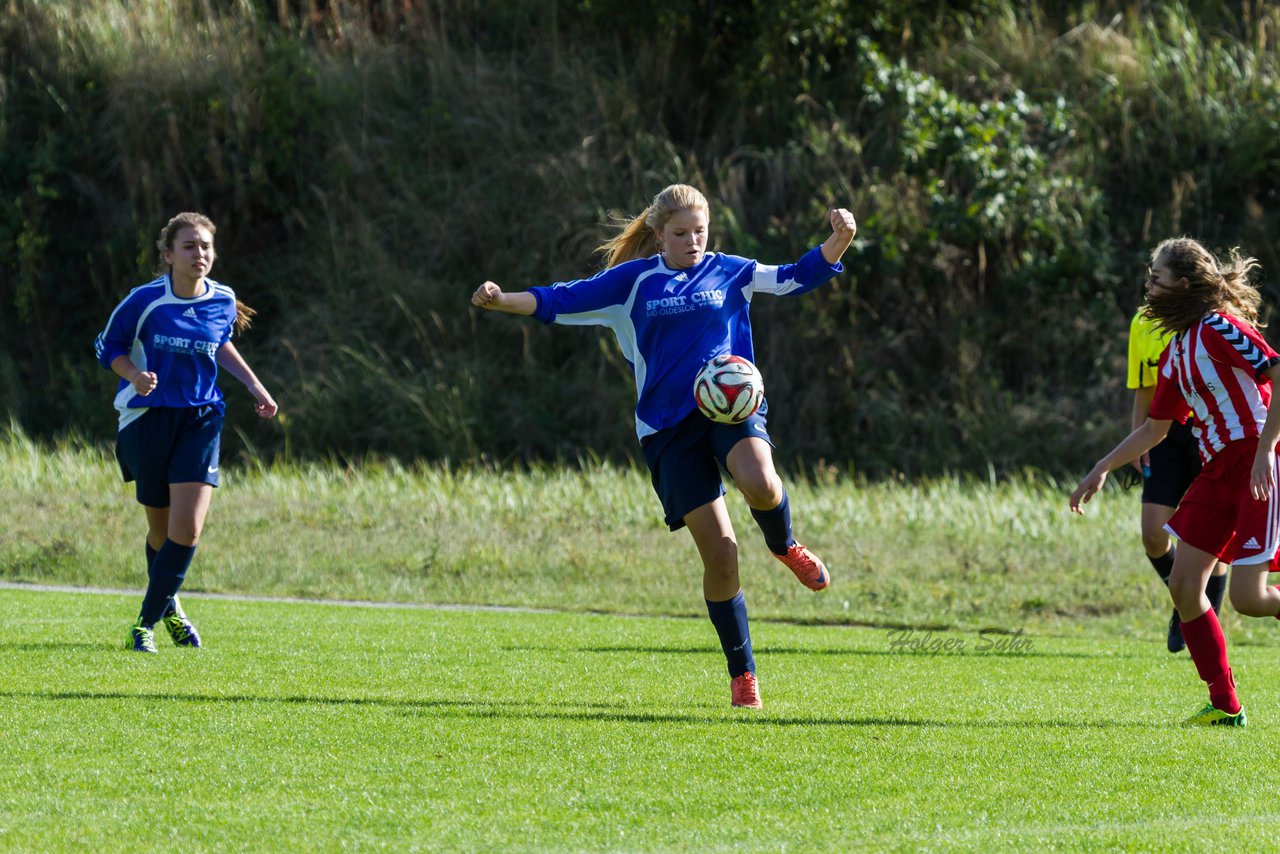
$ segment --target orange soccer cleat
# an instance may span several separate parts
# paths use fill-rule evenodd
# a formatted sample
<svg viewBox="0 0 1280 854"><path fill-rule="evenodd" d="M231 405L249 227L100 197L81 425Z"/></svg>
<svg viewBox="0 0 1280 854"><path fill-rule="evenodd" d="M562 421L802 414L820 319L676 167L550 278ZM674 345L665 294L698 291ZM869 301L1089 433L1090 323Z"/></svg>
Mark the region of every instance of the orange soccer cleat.
<svg viewBox="0 0 1280 854"><path fill-rule="evenodd" d="M830 577L823 562L805 546L795 541L789 548L785 555L774 555L786 565L807 588L816 591L822 590L828 586Z"/></svg>
<svg viewBox="0 0 1280 854"><path fill-rule="evenodd" d="M733 706L757 709L763 708L759 693L757 680L753 672L748 671L731 679L731 694Z"/></svg>

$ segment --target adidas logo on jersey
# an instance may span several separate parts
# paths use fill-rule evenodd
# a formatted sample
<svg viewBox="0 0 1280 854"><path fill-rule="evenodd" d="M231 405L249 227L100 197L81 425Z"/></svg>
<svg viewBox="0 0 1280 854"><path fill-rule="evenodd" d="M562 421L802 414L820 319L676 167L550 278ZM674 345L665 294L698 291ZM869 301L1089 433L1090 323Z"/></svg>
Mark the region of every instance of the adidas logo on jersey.
<svg viewBox="0 0 1280 854"><path fill-rule="evenodd" d="M197 318L194 308L188 308L183 314L184 317Z"/></svg>
<svg viewBox="0 0 1280 854"><path fill-rule="evenodd" d="M1258 550L1262 548L1255 537L1250 537L1247 542L1244 543L1242 547L1244 549Z"/></svg>

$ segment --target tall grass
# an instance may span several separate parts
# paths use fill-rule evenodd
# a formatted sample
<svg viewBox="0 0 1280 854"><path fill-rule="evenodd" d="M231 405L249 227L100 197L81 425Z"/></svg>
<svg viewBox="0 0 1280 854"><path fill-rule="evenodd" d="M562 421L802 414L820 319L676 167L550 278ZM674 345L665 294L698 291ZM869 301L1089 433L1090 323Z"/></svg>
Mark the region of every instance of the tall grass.
<svg viewBox="0 0 1280 854"><path fill-rule="evenodd" d="M226 467L186 588L190 590L309 598L514 606L585 612L703 616L700 560L686 532L668 533L644 470L594 461L578 468L415 465L372 459L358 463L280 463ZM1162 640L1168 612L1167 595L1142 555L1137 496L1108 488L1082 520L1066 511L1067 484L1033 471L1016 477L863 480L828 467L807 478L784 471L792 499L796 535L826 559L834 576L831 589L816 595L805 589L768 553L742 499L731 491L726 501L739 539L742 582L754 617L811 623L1110 634ZM12 430L0 445L0 505L25 509L0 521L0 580L137 590L144 586L143 515L109 455L93 445L71 442L45 447ZM1239 641L1265 637L1267 627L1226 614L1224 620Z"/></svg>

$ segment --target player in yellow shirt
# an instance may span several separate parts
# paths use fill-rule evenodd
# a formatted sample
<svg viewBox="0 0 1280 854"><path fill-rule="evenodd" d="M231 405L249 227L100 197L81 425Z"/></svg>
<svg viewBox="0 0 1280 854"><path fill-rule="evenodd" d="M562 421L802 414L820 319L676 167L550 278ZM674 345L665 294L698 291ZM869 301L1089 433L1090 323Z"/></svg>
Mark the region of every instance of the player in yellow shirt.
<svg viewBox="0 0 1280 854"><path fill-rule="evenodd" d="M1189 423L1174 422L1165 438L1148 453L1132 464L1142 477L1141 533L1146 555L1163 582L1168 585L1176 550L1173 539L1164 528L1201 466L1198 445ZM1139 309L1132 320L1130 329L1127 388L1134 390L1131 429L1135 429L1146 421L1155 390L1161 358L1172 335L1145 317ZM1206 585L1205 592L1215 612L1219 613L1226 583L1227 564L1218 562ZM1186 647L1181 633L1179 612L1175 609L1169 622L1167 644L1169 651L1175 653Z"/></svg>

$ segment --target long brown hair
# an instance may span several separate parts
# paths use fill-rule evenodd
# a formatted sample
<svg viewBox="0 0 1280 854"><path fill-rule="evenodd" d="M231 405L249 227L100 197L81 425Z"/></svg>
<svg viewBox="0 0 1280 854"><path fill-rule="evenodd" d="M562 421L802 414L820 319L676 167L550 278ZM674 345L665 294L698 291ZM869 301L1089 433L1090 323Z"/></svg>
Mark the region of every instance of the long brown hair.
<svg viewBox="0 0 1280 854"><path fill-rule="evenodd" d="M654 230L659 230L679 211L684 210L709 212L709 205L703 193L691 186L683 184L672 184L658 193L645 211L625 224L617 235L601 244L596 251L605 255L605 267L612 267L627 261L650 256L659 249Z"/></svg>
<svg viewBox="0 0 1280 854"><path fill-rule="evenodd" d="M163 252L173 250L178 232L187 227L202 227L208 230L211 237L216 235L217 228L210 218L198 212L181 212L170 219L162 229L156 244L161 253L160 272L168 272L171 268L163 261ZM236 298L236 317L234 323L235 332L240 333L249 328L256 311Z"/></svg>
<svg viewBox="0 0 1280 854"><path fill-rule="evenodd" d="M1185 278L1187 287L1175 287L1148 294L1143 310L1144 315L1166 330L1182 333L1210 313L1217 312L1234 316L1255 327L1262 327L1259 321L1260 293L1249 280L1249 274L1260 266L1256 259L1242 255L1238 248L1230 248L1226 261L1221 260L1193 238L1181 237L1164 240L1151 252L1152 263L1163 260L1176 284Z"/></svg>

